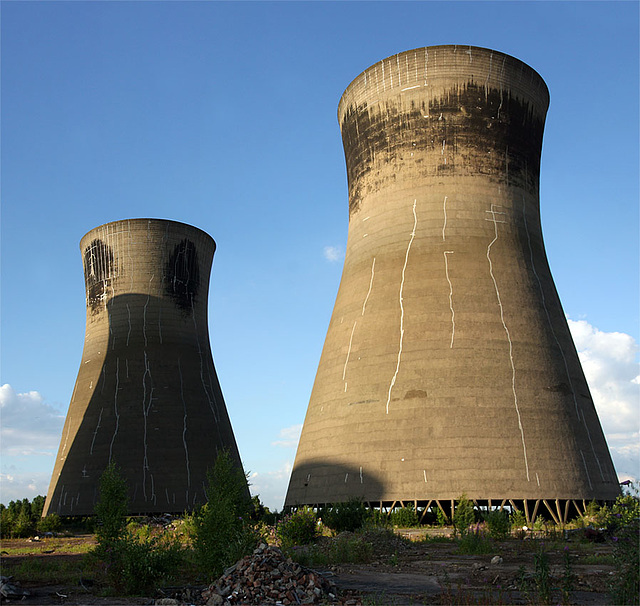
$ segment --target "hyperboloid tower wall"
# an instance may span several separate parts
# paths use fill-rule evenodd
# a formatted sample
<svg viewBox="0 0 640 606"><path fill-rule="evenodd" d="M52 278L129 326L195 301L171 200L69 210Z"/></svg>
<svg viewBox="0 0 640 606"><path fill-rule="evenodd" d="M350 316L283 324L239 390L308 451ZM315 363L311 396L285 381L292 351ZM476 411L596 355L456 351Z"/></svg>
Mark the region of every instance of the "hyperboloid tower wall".
<svg viewBox="0 0 640 606"><path fill-rule="evenodd" d="M620 493L615 471L550 272L544 248L539 211L539 171L544 122L549 100L546 84L536 72L517 59L495 51L467 46L437 46L403 52L369 67L350 84L340 100L338 111L346 159L349 194L349 233L343 273L302 432L285 505L341 502L356 496L385 507L410 502L420 506L449 505L461 495L492 506L512 504L535 517L539 504L558 519L583 506L583 500L610 500Z"/></svg>
<svg viewBox="0 0 640 606"><path fill-rule="evenodd" d="M195 227L171 221L155 219L131 219L105 224L90 231L81 240L86 290L86 332L82 361L64 427L44 512L81 516L93 513L98 495L99 477L110 462L116 463L129 485L130 514L190 511L196 503L205 503L206 474L222 449L227 449L239 467L241 463L210 350L207 315L208 287L215 245L211 237Z"/></svg>

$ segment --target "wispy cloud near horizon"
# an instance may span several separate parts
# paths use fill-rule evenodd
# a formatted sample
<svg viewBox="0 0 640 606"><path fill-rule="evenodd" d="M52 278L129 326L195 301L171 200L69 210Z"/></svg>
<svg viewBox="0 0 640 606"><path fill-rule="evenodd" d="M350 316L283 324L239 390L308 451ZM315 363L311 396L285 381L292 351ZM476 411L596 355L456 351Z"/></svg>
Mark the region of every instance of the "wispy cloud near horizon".
<svg viewBox="0 0 640 606"><path fill-rule="evenodd" d="M323 255L326 260L332 263L336 263L341 261L344 257L343 251L341 247L331 246L325 246L323 250Z"/></svg>

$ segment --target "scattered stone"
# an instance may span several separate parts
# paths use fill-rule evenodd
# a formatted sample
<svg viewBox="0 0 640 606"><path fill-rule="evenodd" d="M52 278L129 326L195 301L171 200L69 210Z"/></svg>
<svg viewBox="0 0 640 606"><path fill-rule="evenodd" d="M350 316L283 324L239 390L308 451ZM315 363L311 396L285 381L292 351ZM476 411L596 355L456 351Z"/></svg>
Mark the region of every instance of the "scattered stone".
<svg viewBox="0 0 640 606"><path fill-rule="evenodd" d="M209 606L234 606L239 604L296 606L300 604L309 605L332 602L338 605L360 606L361 602L352 595L340 598L335 584L319 573L301 566L285 556L279 548L261 543L254 551L252 555L247 556L225 571L221 577L202 592L203 603Z"/></svg>
<svg viewBox="0 0 640 606"><path fill-rule="evenodd" d="M161 598L155 600L155 605L158 606L179 606L180 602L176 599L172 598Z"/></svg>
<svg viewBox="0 0 640 606"><path fill-rule="evenodd" d="M491 564L494 565L499 565L503 563L503 559L501 556L495 555L491 560Z"/></svg>

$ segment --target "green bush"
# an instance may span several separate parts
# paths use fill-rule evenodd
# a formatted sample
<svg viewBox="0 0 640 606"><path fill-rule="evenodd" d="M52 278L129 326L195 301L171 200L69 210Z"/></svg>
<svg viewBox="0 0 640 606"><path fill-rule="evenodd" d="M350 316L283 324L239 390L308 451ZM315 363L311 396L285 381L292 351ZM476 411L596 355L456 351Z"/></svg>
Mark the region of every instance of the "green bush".
<svg viewBox="0 0 640 606"><path fill-rule="evenodd" d="M146 536L138 536L127 527L127 485L115 464L110 464L103 473L100 479L99 500L94 510L98 519L96 531L97 545L89 554L88 561L102 581L119 592L125 594L138 594L150 591L160 582L171 578L183 556L181 546L176 540L162 536L152 538L148 532Z"/></svg>
<svg viewBox="0 0 640 606"><path fill-rule="evenodd" d="M291 514L284 517L278 524L276 530L276 535L284 549L289 549L295 545L307 545L312 543L319 537L319 532L316 514L311 508L305 506Z"/></svg>
<svg viewBox="0 0 640 606"><path fill-rule="evenodd" d="M105 548L111 543L119 540L126 535L126 517L128 510L128 490L126 482L115 463L110 463L101 475L99 486L99 499L94 511L97 517L96 537L98 544Z"/></svg>
<svg viewBox="0 0 640 606"><path fill-rule="evenodd" d="M474 555L487 554L494 551L494 545L489 541L482 528L478 525L469 529L461 534L461 537L458 541L458 551L462 554Z"/></svg>
<svg viewBox="0 0 640 606"><path fill-rule="evenodd" d="M332 506L322 513L322 522L328 527L338 533L346 531L352 532L363 527L370 516L369 510L360 498L355 498L343 503L339 503Z"/></svg>
<svg viewBox="0 0 640 606"><path fill-rule="evenodd" d="M487 525L490 538L497 540L503 540L510 535L511 525L507 512L498 510L491 511L488 511L483 514L483 518Z"/></svg>
<svg viewBox="0 0 640 606"><path fill-rule="evenodd" d="M522 511L517 510L513 510L510 516L510 520L512 529L518 530L522 530L522 529L527 523L525 515Z"/></svg>
<svg viewBox="0 0 640 606"><path fill-rule="evenodd" d="M462 494L459 498L456 504L453 516L453 523L456 533L462 536L468 533L470 528L475 522L474 504L466 497L466 494Z"/></svg>
<svg viewBox="0 0 640 606"><path fill-rule="evenodd" d="M437 507L436 512L436 518L438 526L442 527L446 526L449 522L449 521L444 513L440 507Z"/></svg>
<svg viewBox="0 0 640 606"><path fill-rule="evenodd" d="M292 549L290 551L292 559L304 566L325 566L344 563L366 563L371 560L373 553L373 545L361 535L343 534L333 538L326 538L315 544Z"/></svg>
<svg viewBox="0 0 640 606"><path fill-rule="evenodd" d="M417 513L412 504L407 505L409 506L402 507L397 509L392 512L390 517L392 525L403 528L407 528L419 526L419 519Z"/></svg>
<svg viewBox="0 0 640 606"><path fill-rule="evenodd" d="M61 520L57 513L51 513L45 517L40 519L37 524L37 528L38 532L43 533L51 532L52 533L57 532L61 527Z"/></svg>
<svg viewBox="0 0 640 606"><path fill-rule="evenodd" d="M247 478L243 471L234 465L233 460L227 451L223 451L218 456L213 468L208 474L207 503L194 514L192 520L192 532L193 544L199 566L206 574L217 577L229 566L252 551L256 546L260 538L250 515L256 510L249 496Z"/></svg>

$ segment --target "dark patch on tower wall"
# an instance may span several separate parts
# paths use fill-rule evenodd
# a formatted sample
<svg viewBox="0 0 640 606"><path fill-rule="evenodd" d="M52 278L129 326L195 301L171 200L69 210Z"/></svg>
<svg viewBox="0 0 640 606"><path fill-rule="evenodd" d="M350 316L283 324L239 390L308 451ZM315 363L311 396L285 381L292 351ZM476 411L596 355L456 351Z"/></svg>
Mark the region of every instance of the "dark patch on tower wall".
<svg viewBox="0 0 640 606"><path fill-rule="evenodd" d="M185 312L192 311L193 301L198 294L200 283L200 277L198 257L196 247L193 242L188 239L184 239L175 246L166 266L166 291L178 307Z"/></svg>
<svg viewBox="0 0 640 606"><path fill-rule="evenodd" d="M112 249L99 239L95 239L84 249L84 270L87 299L87 304L93 314L98 313L102 309L106 291L110 284L115 274L114 267L114 259Z"/></svg>
<svg viewBox="0 0 640 606"><path fill-rule="evenodd" d="M521 187L537 194L545 110L539 110L528 102L512 96L509 90L489 88L471 81L461 86L453 87L439 98L422 102L418 108L415 102L405 109L397 98L390 98L384 103L369 107L366 103L350 106L345 112L341 126L347 171L350 215L358 209L363 197L388 185L394 178L395 170L379 173L375 170L386 165L397 166L399 171L406 162L412 161L419 167L420 177L484 175L498 182Z"/></svg>

